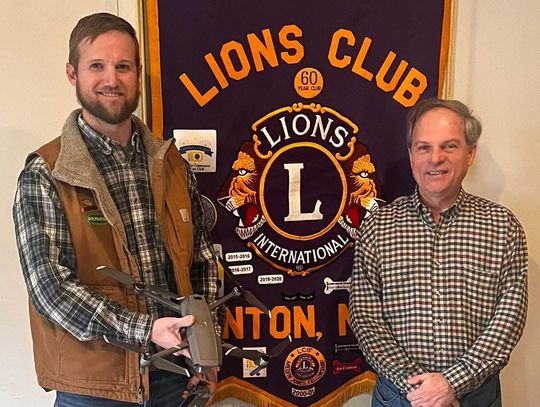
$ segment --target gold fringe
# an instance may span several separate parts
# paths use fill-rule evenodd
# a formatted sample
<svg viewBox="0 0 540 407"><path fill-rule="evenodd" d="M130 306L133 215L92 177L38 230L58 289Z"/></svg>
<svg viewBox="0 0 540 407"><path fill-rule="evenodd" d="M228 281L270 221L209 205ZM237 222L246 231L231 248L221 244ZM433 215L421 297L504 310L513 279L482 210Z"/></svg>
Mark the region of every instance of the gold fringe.
<svg viewBox="0 0 540 407"><path fill-rule="evenodd" d="M295 405L285 401L257 387L252 384L238 378L231 376L219 382L218 387L213 399L215 402L223 400L227 398L235 398L252 404L258 407L273 407L278 406L295 407Z"/></svg>
<svg viewBox="0 0 540 407"><path fill-rule="evenodd" d="M231 376L220 382L214 398L215 402L230 398L234 398L254 405L258 407L273 407L277 406L294 407L295 405L271 394L241 379ZM336 407L341 406L348 400L363 393L372 393L377 377L374 373L367 371L353 378L320 400L310 405L313 407Z"/></svg>
<svg viewBox="0 0 540 407"><path fill-rule="evenodd" d="M377 377L372 371L367 371L353 378L317 402L310 405L312 407L338 407L343 405L348 400L363 393L372 393L377 379Z"/></svg>

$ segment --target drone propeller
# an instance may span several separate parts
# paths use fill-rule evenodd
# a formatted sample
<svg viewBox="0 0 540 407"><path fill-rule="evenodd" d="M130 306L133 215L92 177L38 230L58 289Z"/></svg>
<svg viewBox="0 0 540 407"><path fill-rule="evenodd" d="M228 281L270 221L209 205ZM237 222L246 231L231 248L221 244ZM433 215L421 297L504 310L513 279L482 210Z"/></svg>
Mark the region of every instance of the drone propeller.
<svg viewBox="0 0 540 407"><path fill-rule="evenodd" d="M156 368L168 371L190 377L192 376L192 373L187 369L161 357L157 357L155 354L150 357L150 361Z"/></svg>
<svg viewBox="0 0 540 407"><path fill-rule="evenodd" d="M137 283L134 278L130 275L114 269L110 268L106 266L99 266L95 269L104 273L110 277L118 281L127 286L134 285Z"/></svg>
<svg viewBox="0 0 540 407"><path fill-rule="evenodd" d="M234 275L231 271L227 263L221 258L218 261L218 267L222 267L229 280L235 285L234 289L228 294L210 305L210 309L212 310L219 306L233 297L243 296L246 302L262 311L266 315L270 318L271 317L271 313L268 309L252 292L245 288L244 288L242 284L235 280Z"/></svg>
<svg viewBox="0 0 540 407"><path fill-rule="evenodd" d="M289 336L279 343L273 348L272 348L268 354L269 358L275 358L279 356L289 345L291 342L292 344L292 339L290 335L287 335Z"/></svg>
<svg viewBox="0 0 540 407"><path fill-rule="evenodd" d="M254 361L261 357L264 353L254 349L242 349L235 346L227 343L223 343L222 346L224 348L225 352L224 352L226 356L230 356L235 357L248 359Z"/></svg>
<svg viewBox="0 0 540 407"><path fill-rule="evenodd" d="M249 304L254 306L260 310L270 318L271 317L271 313L269 309L250 291L246 289L243 289L243 294L244 298Z"/></svg>
<svg viewBox="0 0 540 407"><path fill-rule="evenodd" d="M266 368L271 360L277 357L287 348L290 343L292 343L292 339L289 334L287 338L286 338L266 354L262 354L258 360L254 361L257 366L254 370L250 372L250 376L253 376L257 374L262 370Z"/></svg>
<svg viewBox="0 0 540 407"><path fill-rule="evenodd" d="M126 342L118 340L118 339L110 337L103 335L103 339L108 343L127 350L139 353L143 353L146 351L142 347Z"/></svg>
<svg viewBox="0 0 540 407"><path fill-rule="evenodd" d="M186 348L187 344L178 345L170 349L165 350L152 355L145 349L143 347L135 345L110 337L104 335L103 338L107 343L117 346L121 348L141 354L141 369L144 370L147 366L152 365L159 369L166 370L175 373L181 374L189 377L193 376L192 372L188 369L178 365L168 360L163 357Z"/></svg>

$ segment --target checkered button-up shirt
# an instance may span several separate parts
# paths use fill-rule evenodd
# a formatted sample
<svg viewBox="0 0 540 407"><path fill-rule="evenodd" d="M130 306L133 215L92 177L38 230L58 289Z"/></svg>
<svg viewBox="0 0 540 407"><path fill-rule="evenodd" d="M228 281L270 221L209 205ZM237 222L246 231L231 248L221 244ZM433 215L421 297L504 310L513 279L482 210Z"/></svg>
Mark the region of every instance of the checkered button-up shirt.
<svg viewBox="0 0 540 407"><path fill-rule="evenodd" d="M69 230L51 172L41 157L36 156L27 165L19 178L14 207L16 234L23 272L31 301L38 312L52 321L60 325L81 341L99 338L105 335L133 343L147 343L151 332L152 321L161 317L174 315L171 311L151 300L147 301L149 315L131 312L97 293L89 291L77 282L77 261L71 242ZM78 125L85 143L96 164L119 211L126 233L128 247L141 271L141 275L146 283L174 290L175 285L171 261L166 252L161 237L155 210L149 175L147 156L140 136L135 129L129 145L125 147L96 132L79 116ZM217 275L214 252L208 230L204 225L204 216L193 173L187 168L188 188L192 203L192 214L194 233L194 250L192 266L190 272L194 292L205 295L208 301L214 301L217 288Z"/></svg>
<svg viewBox="0 0 540 407"><path fill-rule="evenodd" d="M527 252L524 231L515 216L502 206L466 193L462 189L455 204L443 213L438 224L432 219L430 211L420 201L417 192L380 209L364 222L359 231L356 243L350 301L351 326L368 361L382 375L388 378L407 394L414 389L405 381L411 376L426 372L441 372L459 397L479 386L488 376L501 370L520 337L525 324L527 304Z"/></svg>

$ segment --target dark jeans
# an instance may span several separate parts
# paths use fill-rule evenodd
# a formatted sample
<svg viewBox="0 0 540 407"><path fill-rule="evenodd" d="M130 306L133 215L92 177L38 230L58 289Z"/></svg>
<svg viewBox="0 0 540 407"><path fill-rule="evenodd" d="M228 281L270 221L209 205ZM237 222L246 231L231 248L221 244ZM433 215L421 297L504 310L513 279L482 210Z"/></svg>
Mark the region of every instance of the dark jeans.
<svg viewBox="0 0 540 407"><path fill-rule="evenodd" d="M183 401L182 395L189 379L185 376L164 371L154 371L150 373L150 400L143 404L144 407L178 407ZM133 406L142 407L139 404L119 401L97 397L68 393L58 391L55 402L54 407L124 407Z"/></svg>
<svg viewBox="0 0 540 407"><path fill-rule="evenodd" d="M463 396L460 402L460 407L502 407L499 375L492 375L477 389ZM411 407L410 403L406 398L406 394L401 393L399 389L384 377L379 376L376 386L373 393L371 407Z"/></svg>

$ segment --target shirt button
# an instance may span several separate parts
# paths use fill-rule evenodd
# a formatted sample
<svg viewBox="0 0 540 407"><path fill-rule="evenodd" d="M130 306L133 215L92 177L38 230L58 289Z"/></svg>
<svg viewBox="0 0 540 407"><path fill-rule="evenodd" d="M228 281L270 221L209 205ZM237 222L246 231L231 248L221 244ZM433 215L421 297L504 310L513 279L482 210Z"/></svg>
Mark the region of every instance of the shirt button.
<svg viewBox="0 0 540 407"><path fill-rule="evenodd" d="M148 274L151 273L151 269L145 269L144 272Z"/></svg>
<svg viewBox="0 0 540 407"><path fill-rule="evenodd" d="M436 266L440 266L441 264L442 263L438 260L436 259L435 258L434 263Z"/></svg>
<svg viewBox="0 0 540 407"><path fill-rule="evenodd" d="M444 348L440 348L437 350L437 354L441 356L444 355L445 351Z"/></svg>
<svg viewBox="0 0 540 407"><path fill-rule="evenodd" d="M436 319L435 322L434 320L435 324L439 325L443 323L443 320L439 318L440 319Z"/></svg>

